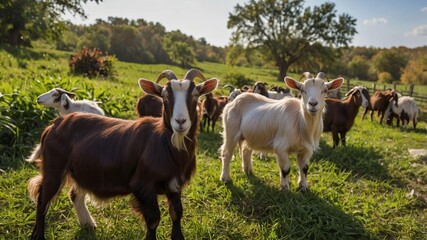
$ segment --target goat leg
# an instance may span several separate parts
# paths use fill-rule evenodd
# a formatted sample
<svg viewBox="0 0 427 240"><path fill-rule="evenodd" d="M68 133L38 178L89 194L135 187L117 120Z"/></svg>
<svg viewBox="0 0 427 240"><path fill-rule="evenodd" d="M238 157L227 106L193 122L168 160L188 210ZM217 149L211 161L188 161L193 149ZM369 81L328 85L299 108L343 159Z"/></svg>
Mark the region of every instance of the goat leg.
<svg viewBox="0 0 427 240"><path fill-rule="evenodd" d="M146 234L146 239L149 240L156 240L156 231L158 226L160 222L160 212L158 204L157 195L157 194L152 192L143 194L142 194L140 190L139 192L135 192L133 193L138 202L139 206L138 204L139 209L142 213L145 220L147 233Z"/></svg>
<svg viewBox="0 0 427 240"><path fill-rule="evenodd" d="M168 200L169 206L169 213L172 220L172 228L171 239L174 240L183 240L184 238L181 227L181 220L183 213L183 209L181 199L181 192L171 192L166 195Z"/></svg>

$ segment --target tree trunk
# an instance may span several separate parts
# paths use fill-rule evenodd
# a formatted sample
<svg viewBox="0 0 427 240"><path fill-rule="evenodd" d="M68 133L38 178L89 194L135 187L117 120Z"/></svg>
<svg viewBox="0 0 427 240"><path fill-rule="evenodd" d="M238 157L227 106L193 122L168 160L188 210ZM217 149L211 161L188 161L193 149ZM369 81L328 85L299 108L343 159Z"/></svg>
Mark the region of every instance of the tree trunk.
<svg viewBox="0 0 427 240"><path fill-rule="evenodd" d="M285 77L286 77L289 66L282 58L277 58L276 61L276 63L279 68L279 70L278 81L283 82Z"/></svg>

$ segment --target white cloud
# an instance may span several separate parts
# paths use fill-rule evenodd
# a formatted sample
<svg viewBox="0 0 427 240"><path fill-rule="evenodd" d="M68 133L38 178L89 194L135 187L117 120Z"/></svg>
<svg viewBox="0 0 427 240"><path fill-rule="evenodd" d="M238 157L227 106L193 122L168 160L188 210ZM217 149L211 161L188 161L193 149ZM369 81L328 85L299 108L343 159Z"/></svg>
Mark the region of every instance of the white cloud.
<svg viewBox="0 0 427 240"><path fill-rule="evenodd" d="M425 7L421 9L422 12L426 12L427 14L427 7Z"/></svg>
<svg viewBox="0 0 427 240"><path fill-rule="evenodd" d="M379 18L367 19L363 20L363 24L366 25L374 25L383 24L387 24L388 20L386 18L383 17Z"/></svg>
<svg viewBox="0 0 427 240"><path fill-rule="evenodd" d="M416 27L410 32L406 33L405 32L405 36L412 36L423 37L427 37L427 25L421 25Z"/></svg>

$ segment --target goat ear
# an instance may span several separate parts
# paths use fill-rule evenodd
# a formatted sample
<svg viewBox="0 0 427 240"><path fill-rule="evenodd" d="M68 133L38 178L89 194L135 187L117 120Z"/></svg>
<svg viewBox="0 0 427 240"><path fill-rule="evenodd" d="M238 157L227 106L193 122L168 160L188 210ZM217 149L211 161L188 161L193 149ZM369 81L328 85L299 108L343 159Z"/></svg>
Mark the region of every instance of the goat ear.
<svg viewBox="0 0 427 240"><path fill-rule="evenodd" d="M284 80L286 84L289 88L294 89L300 90L302 84L294 79L290 77L285 77L285 79Z"/></svg>
<svg viewBox="0 0 427 240"><path fill-rule="evenodd" d="M67 94L62 94L61 97L61 104L64 108L68 110L69 108L69 103L68 99Z"/></svg>
<svg viewBox="0 0 427 240"><path fill-rule="evenodd" d="M343 84L344 80L343 78L339 78L335 79L329 82L325 83L328 89L328 91L335 90L333 89L338 89Z"/></svg>
<svg viewBox="0 0 427 240"><path fill-rule="evenodd" d="M70 97L70 98L75 99L76 95L75 93L71 92L65 90L60 88L56 88L56 89L61 95L66 94Z"/></svg>
<svg viewBox="0 0 427 240"><path fill-rule="evenodd" d="M207 80L204 82L197 85L196 87L200 95L204 95L210 93L214 90L215 90L218 84L219 80L215 78L213 78L208 80Z"/></svg>
<svg viewBox="0 0 427 240"><path fill-rule="evenodd" d="M163 88L162 86L158 84L153 82L142 78L138 80L139 85L143 91L149 94L161 97L161 95Z"/></svg>

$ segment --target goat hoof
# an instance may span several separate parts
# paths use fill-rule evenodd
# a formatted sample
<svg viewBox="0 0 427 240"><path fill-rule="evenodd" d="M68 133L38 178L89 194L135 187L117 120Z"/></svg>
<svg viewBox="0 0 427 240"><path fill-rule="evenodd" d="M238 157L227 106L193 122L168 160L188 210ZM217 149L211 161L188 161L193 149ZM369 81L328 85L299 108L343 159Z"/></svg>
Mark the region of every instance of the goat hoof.
<svg viewBox="0 0 427 240"><path fill-rule="evenodd" d="M231 178L229 177L221 177L220 179L223 183L227 183L230 182Z"/></svg>
<svg viewBox="0 0 427 240"><path fill-rule="evenodd" d="M306 192L310 189L306 186L299 186L297 189L298 192Z"/></svg>

